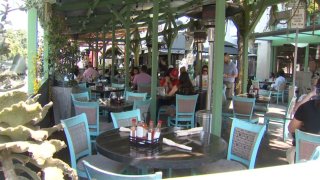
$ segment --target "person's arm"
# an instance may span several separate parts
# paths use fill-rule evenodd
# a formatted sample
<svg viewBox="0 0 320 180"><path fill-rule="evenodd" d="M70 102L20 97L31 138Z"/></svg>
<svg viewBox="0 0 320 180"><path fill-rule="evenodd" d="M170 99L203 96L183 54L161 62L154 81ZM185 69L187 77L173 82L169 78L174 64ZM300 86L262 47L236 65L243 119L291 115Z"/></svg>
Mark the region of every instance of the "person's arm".
<svg viewBox="0 0 320 180"><path fill-rule="evenodd" d="M296 129L300 129L303 125L303 122L295 118L294 119L290 121L288 128L289 132L292 134L294 133Z"/></svg>
<svg viewBox="0 0 320 180"><path fill-rule="evenodd" d="M176 86L177 85L173 86L171 90L167 95L168 96L172 96L178 91L178 87Z"/></svg>

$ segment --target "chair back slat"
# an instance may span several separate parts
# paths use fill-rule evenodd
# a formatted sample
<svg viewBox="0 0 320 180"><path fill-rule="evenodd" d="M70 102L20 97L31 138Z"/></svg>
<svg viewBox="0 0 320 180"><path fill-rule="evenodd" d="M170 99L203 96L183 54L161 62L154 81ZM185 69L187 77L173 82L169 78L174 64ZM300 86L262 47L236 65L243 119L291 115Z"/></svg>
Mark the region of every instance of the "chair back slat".
<svg viewBox="0 0 320 180"><path fill-rule="evenodd" d="M302 162L303 161L307 161L311 159L313 153L318 146L320 146L320 135L316 134L308 133L301 131L298 129L297 128L295 132L296 142L296 163Z"/></svg>
<svg viewBox="0 0 320 180"><path fill-rule="evenodd" d="M72 93L71 96L73 101L77 100L78 101L89 101L89 92L87 91L79 93Z"/></svg>
<svg viewBox="0 0 320 180"><path fill-rule="evenodd" d="M87 117L88 121L88 124L91 125L96 125L98 117L97 116L97 109L95 107L93 108L81 106L76 105L75 108L75 114L78 115L82 113L85 113Z"/></svg>
<svg viewBox="0 0 320 180"><path fill-rule="evenodd" d="M116 113L112 112L110 113L111 115L114 127L115 128L126 127L131 126L131 121L134 117L137 121L141 121L141 117L139 108L134 110L128 111Z"/></svg>
<svg viewBox="0 0 320 180"><path fill-rule="evenodd" d="M229 160L233 160L238 161L247 166L248 166L249 169L253 169L255 164L257 152L262 138L266 129L266 125L253 124L249 122L234 118L232 123L231 132L229 143L227 159Z"/></svg>
<svg viewBox="0 0 320 180"><path fill-rule="evenodd" d="M137 175L129 175L119 174L115 173L100 169L92 165L86 161L83 161L84 166L88 177L90 180L96 179L94 180L105 180L103 179L110 180L158 180L162 179L162 172L157 172L153 174Z"/></svg>

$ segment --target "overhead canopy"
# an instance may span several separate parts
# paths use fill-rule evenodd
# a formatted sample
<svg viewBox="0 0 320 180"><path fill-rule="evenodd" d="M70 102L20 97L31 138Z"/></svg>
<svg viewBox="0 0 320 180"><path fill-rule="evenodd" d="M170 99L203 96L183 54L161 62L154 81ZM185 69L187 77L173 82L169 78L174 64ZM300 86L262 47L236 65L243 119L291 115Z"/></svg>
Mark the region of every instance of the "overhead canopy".
<svg viewBox="0 0 320 180"><path fill-rule="evenodd" d="M125 34L125 24L129 24L131 28L137 28L141 31L145 30L149 27L153 17L153 3L149 0L60 0L52 4L52 14L59 15L64 19L67 29L64 33L76 36L79 39L88 39L94 37L98 39L103 37L103 32L106 32L107 39L111 40L111 26L114 21L117 30L115 35L119 38L124 38ZM174 20L180 17L185 16L196 18L201 18L202 9L204 5L215 4L216 0L159 0L159 24L164 23L172 18ZM227 3L226 11L226 15L229 16L239 12L240 7L232 3ZM177 25L177 29L185 29L186 25ZM211 12L215 12L213 8ZM194 17L195 13L198 16Z"/></svg>
<svg viewBox="0 0 320 180"><path fill-rule="evenodd" d="M231 43L227 41L225 41L224 52L229 54L232 55L238 55L238 50L237 45ZM208 53L209 49L209 47L205 47L204 50L205 53Z"/></svg>
<svg viewBox="0 0 320 180"><path fill-rule="evenodd" d="M272 41L272 46L281 46L284 44L290 44L295 42L296 30L294 29L290 30L284 29L285 30L280 30L273 32L258 33L254 34L256 40L265 40ZM311 44L318 43L320 42L320 27L319 25L314 27L310 27L303 29L299 30L298 38L298 42L301 43L307 43Z"/></svg>

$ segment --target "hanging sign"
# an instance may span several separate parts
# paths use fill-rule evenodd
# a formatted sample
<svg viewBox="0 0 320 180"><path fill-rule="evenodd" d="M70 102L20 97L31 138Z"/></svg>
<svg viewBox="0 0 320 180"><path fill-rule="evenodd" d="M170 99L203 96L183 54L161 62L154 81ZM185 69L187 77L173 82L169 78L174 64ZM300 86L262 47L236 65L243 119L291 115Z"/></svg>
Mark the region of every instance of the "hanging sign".
<svg viewBox="0 0 320 180"><path fill-rule="evenodd" d="M292 12L292 17L290 22L292 30L293 29L300 29L305 28L306 18L306 13L305 15L306 11L305 8L301 7L297 7L299 8L293 8L291 14Z"/></svg>

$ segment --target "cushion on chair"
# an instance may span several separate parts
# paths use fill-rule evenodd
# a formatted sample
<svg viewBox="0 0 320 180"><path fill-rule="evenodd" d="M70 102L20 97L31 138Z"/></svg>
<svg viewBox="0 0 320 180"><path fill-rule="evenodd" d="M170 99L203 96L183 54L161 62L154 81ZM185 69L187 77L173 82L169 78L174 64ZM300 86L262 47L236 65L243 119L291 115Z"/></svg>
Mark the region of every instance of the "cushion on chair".
<svg viewBox="0 0 320 180"><path fill-rule="evenodd" d="M300 147L299 151L300 155L300 160L308 160L310 159L312 155L314 150L315 150L317 146L320 146L320 144L300 139L300 144L299 149Z"/></svg>
<svg viewBox="0 0 320 180"><path fill-rule="evenodd" d="M76 155L77 154L80 152L84 151L88 149L87 134L85 133L86 131L85 125L84 123L80 123L80 124L75 125L68 128L69 130L72 141L73 147Z"/></svg>
<svg viewBox="0 0 320 180"><path fill-rule="evenodd" d="M97 108L87 107L83 107L75 106L75 111L76 115L78 115L82 113L85 113L87 117L88 123L88 125L94 125L96 124L97 114Z"/></svg>
<svg viewBox="0 0 320 180"><path fill-rule="evenodd" d="M243 129L237 128L235 128L233 137L233 141L232 145L231 154L233 154L247 160L250 160L250 157L252 153L253 147L255 143L257 137L257 133L251 132Z"/></svg>
<svg viewBox="0 0 320 180"><path fill-rule="evenodd" d="M238 162L224 159L222 159L218 161L210 164L209 165L201 166L202 167L198 169L198 172L204 174L218 173L234 171L244 170L248 169L244 165Z"/></svg>
<svg viewBox="0 0 320 180"><path fill-rule="evenodd" d="M234 101L233 104L234 112L237 114L246 114L250 115L253 107L252 108L253 104L254 103L248 102Z"/></svg>
<svg viewBox="0 0 320 180"><path fill-rule="evenodd" d="M112 160L101 155L92 155L90 156L86 156L78 160L77 165L77 170L84 172L85 172L84 166L82 162L84 160L88 162L94 166L100 168L100 169L116 173L121 173L125 167L125 165L118 162Z"/></svg>
<svg viewBox="0 0 320 180"><path fill-rule="evenodd" d="M196 101L192 100L194 99L189 100L185 99L179 99L178 102L179 103L178 110L179 113L187 113L194 112L194 108L196 104Z"/></svg>
<svg viewBox="0 0 320 180"><path fill-rule="evenodd" d="M285 114L275 113L271 112L267 112L265 115L265 119L266 117L269 118L274 118L281 119L285 119Z"/></svg>
<svg viewBox="0 0 320 180"><path fill-rule="evenodd" d="M132 124L131 120L135 118L137 121L138 119L138 117L127 117L129 118L122 119L118 119L117 122L119 127L128 127L132 125Z"/></svg>

